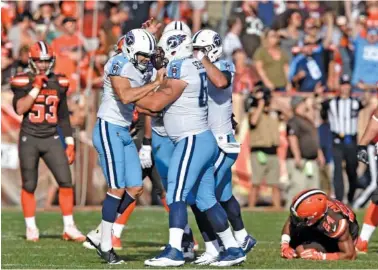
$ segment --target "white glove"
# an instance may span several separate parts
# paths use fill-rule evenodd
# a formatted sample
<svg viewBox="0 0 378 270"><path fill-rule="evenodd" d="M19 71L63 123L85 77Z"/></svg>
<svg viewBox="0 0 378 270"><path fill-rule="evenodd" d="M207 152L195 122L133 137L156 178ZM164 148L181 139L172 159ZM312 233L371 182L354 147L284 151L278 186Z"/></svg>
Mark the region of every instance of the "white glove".
<svg viewBox="0 0 378 270"><path fill-rule="evenodd" d="M139 156L141 164L141 166L143 169L152 167L152 154L151 156L152 151L152 147L149 145L142 145L142 146L139 151Z"/></svg>

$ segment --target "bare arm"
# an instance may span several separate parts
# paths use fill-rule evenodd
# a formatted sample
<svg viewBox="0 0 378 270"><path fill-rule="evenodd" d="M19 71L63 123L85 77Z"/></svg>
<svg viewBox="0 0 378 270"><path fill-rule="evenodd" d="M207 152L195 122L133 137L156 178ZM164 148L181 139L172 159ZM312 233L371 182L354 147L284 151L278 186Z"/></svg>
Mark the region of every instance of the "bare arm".
<svg viewBox="0 0 378 270"><path fill-rule="evenodd" d="M18 115L22 115L28 111L30 110L33 105L35 100L32 96L28 95L25 96L21 98L16 101L16 107L15 105L16 112Z"/></svg>
<svg viewBox="0 0 378 270"><path fill-rule="evenodd" d="M301 152L300 151L298 138L294 135L289 135L288 137L290 148L294 156L294 158L296 162L300 162L302 158L301 156Z"/></svg>
<svg viewBox="0 0 378 270"><path fill-rule="evenodd" d="M346 225L346 228L343 235L339 238L338 245L340 252L332 253L327 253L325 254L326 258L326 260L353 260L356 258L356 254L354 245L353 240L350 234L349 229L349 225Z"/></svg>
<svg viewBox="0 0 378 270"><path fill-rule="evenodd" d="M272 82L271 82L267 76L263 67L263 62L260 60L259 60L255 62L256 69L263 82L265 86L272 90L273 90L274 86Z"/></svg>
<svg viewBox="0 0 378 270"><path fill-rule="evenodd" d="M187 85L187 83L181 80L173 79L168 79L166 85L167 87L155 92L150 95L148 95L141 99L136 102L136 105L144 109L146 109L152 112L158 112L162 110L167 106L179 98Z"/></svg>
<svg viewBox="0 0 378 270"><path fill-rule="evenodd" d="M323 42L323 46L326 48L331 45L332 41L333 27L334 29L333 15L329 12L328 11L325 15L325 18L327 22L327 29L326 36Z"/></svg>
<svg viewBox="0 0 378 270"><path fill-rule="evenodd" d="M206 71L208 79L213 83L215 87L222 89L223 89L229 86L231 82L226 78L225 74L214 65L209 59L207 56L203 57L201 61Z"/></svg>
<svg viewBox="0 0 378 270"><path fill-rule="evenodd" d="M377 108L374 113L375 119L372 117L369 122L367 127L359 143L361 145L365 145L369 144L374 137L377 136L378 132L378 108Z"/></svg>
<svg viewBox="0 0 378 270"><path fill-rule="evenodd" d="M144 130L144 138L151 139L152 137L152 129L151 120L151 116L146 115L145 117Z"/></svg>
<svg viewBox="0 0 378 270"><path fill-rule="evenodd" d="M263 99L259 99L257 108L251 114L250 121L250 125L254 126L252 127L256 126L259 119L263 110L265 105L265 101Z"/></svg>
<svg viewBox="0 0 378 270"><path fill-rule="evenodd" d="M158 116L158 113L149 111L149 110L141 108L141 107L136 106L136 111L137 109L138 113L142 113L146 115L147 118L147 116L151 117L150 116L154 117Z"/></svg>
<svg viewBox="0 0 378 270"><path fill-rule="evenodd" d="M282 229L281 235L288 234L286 235L290 235L290 217L288 217Z"/></svg>
<svg viewBox="0 0 378 270"><path fill-rule="evenodd" d="M122 103L126 104L133 103L137 101L145 96L149 93L154 90L162 84L157 80L153 82L140 87L136 87L134 88L132 87L128 78L126 78L118 76L111 76L110 79L113 88L120 99Z"/></svg>

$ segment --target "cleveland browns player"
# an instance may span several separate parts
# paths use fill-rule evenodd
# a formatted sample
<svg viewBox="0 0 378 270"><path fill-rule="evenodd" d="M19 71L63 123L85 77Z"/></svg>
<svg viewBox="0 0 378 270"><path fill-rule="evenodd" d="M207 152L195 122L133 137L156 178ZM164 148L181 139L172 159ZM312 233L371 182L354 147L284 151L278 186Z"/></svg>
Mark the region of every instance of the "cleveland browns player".
<svg viewBox="0 0 378 270"><path fill-rule="evenodd" d="M368 252L368 243L378 224L378 179L374 179L377 181L376 187L371 196L371 202L365 214L361 232L356 245L356 251L363 254ZM367 150L367 145L373 141L376 145L376 156L378 153L378 107L374 112L362 137L359 143L357 156L358 160L366 164L369 164L369 156Z"/></svg>
<svg viewBox="0 0 378 270"><path fill-rule="evenodd" d="M59 186L59 203L63 216L64 227L63 234L63 239L67 240L84 241L86 237L76 228L73 218L73 191L71 175L69 165L73 163L75 156L74 143L66 99L66 93L70 82L65 76L54 74L53 70L55 58L51 47L42 41L38 41L30 48L29 57L30 72L18 74L11 79L11 88L14 93L13 104L14 109L18 115L23 115L19 140L19 153L22 182L21 202L26 224L26 241L39 241L39 231L36 225L35 218L36 204L34 193L37 186L39 161L41 157L53 174ZM57 133L58 124L64 135L67 146L65 151Z"/></svg>
<svg viewBox="0 0 378 270"><path fill-rule="evenodd" d="M355 214L351 209L341 202L327 197L326 193L317 189L309 189L301 192L294 198L290 208L290 215L283 227L281 239L281 256L286 259L299 258L313 260L354 260L356 257L355 246L355 242L358 236L359 226L355 218Z"/></svg>

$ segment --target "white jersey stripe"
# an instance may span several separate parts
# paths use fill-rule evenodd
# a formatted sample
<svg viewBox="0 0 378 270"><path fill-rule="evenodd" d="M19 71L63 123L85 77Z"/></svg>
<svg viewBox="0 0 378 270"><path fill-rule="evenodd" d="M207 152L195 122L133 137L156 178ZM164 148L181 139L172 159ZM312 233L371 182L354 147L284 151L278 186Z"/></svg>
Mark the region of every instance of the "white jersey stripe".
<svg viewBox="0 0 378 270"><path fill-rule="evenodd" d="M104 120L100 119L101 130L101 134L104 141L105 152L106 158L108 164L105 164L108 166L109 170L109 175L108 175L110 182L110 187L113 188L117 188L115 182L115 178L114 176L115 172L113 167L113 163L110 146L109 145L109 139L111 139L107 137L106 127L105 124L106 124Z"/></svg>
<svg viewBox="0 0 378 270"><path fill-rule="evenodd" d="M193 142L193 137L195 136L188 136L187 139L188 141L186 149L184 149L185 153L184 157L183 162L180 173L179 172L178 187L176 192L175 201L177 202L181 200L181 196L182 190L184 187L185 178L186 174L187 168L189 165L189 159L191 155Z"/></svg>

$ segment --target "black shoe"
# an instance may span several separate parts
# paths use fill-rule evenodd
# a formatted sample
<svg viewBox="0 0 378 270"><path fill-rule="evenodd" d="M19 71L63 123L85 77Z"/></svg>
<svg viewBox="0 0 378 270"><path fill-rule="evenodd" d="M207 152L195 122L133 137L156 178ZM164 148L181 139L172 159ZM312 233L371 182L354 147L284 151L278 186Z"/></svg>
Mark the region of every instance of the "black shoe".
<svg viewBox="0 0 378 270"><path fill-rule="evenodd" d="M99 256L103 259L109 264L121 264L125 262L121 259L119 257L115 252L113 248L110 250L105 252L103 251L99 248L97 248L97 252Z"/></svg>

